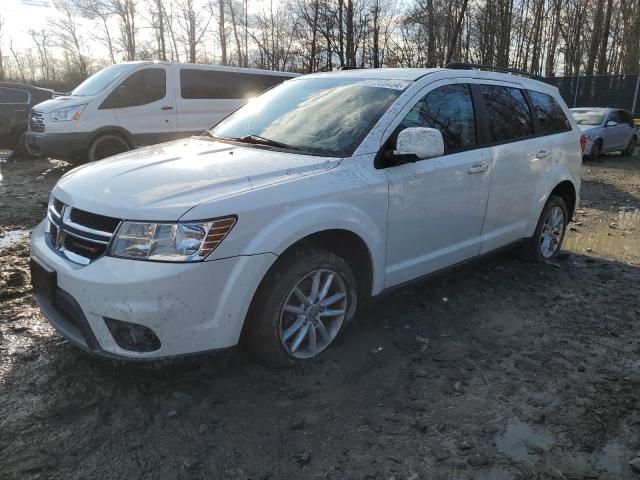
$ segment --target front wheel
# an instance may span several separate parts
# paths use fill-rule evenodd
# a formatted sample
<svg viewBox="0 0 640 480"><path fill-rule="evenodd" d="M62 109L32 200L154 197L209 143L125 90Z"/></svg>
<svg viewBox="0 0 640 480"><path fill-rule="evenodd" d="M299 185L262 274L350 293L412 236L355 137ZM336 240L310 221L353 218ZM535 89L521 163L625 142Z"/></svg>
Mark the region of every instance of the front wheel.
<svg viewBox="0 0 640 480"><path fill-rule="evenodd" d="M26 129L23 129L16 135L14 151L14 156L24 158L33 158L36 156L31 153L28 149L26 142Z"/></svg>
<svg viewBox="0 0 640 480"><path fill-rule="evenodd" d="M332 252L317 248L295 249L281 257L263 281L251 307L244 335L252 352L265 364L278 367L285 366L316 357L330 346L342 332L354 315L357 307L357 285L355 276L346 261Z"/></svg>
<svg viewBox="0 0 640 480"><path fill-rule="evenodd" d="M92 142L87 154L88 160L91 162L99 160L128 151L131 149L128 143L120 136L111 134L104 135L101 135Z"/></svg>
<svg viewBox="0 0 640 480"><path fill-rule="evenodd" d="M566 204L562 198L558 196L552 195L547 202L540 216L534 235L526 243L524 247L524 253L527 258L538 261L551 260L559 253L561 245L565 235L568 222L568 216Z"/></svg>

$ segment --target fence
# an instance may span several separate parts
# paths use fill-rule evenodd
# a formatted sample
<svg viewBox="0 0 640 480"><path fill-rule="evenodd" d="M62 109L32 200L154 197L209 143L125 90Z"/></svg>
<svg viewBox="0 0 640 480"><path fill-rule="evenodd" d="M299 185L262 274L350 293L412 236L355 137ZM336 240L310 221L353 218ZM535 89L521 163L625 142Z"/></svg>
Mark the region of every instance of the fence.
<svg viewBox="0 0 640 480"><path fill-rule="evenodd" d="M632 112L636 118L640 116L640 75L599 75L597 76L582 76L547 78L543 80L558 88L563 98L569 107L608 107L623 108Z"/></svg>

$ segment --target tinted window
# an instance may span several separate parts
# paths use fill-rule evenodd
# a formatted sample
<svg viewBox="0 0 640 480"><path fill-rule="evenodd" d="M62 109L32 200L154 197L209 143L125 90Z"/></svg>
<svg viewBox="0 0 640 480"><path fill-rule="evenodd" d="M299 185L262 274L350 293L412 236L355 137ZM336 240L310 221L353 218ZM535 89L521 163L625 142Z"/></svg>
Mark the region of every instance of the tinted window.
<svg viewBox="0 0 640 480"><path fill-rule="evenodd" d="M488 124L490 139L491 142L502 142L527 137L533 135L533 127L531 113L527 102L521 90L513 88L491 85L481 85L480 88L483 96L488 118Z"/></svg>
<svg viewBox="0 0 640 480"><path fill-rule="evenodd" d="M189 99L239 99L250 98L288 79L288 77L232 72L225 72L209 70L187 69L181 69L180 73L181 91L182 98Z"/></svg>
<svg viewBox="0 0 640 480"><path fill-rule="evenodd" d="M632 115L628 111L622 110L619 112L622 123L632 126L634 126L633 119Z"/></svg>
<svg viewBox="0 0 640 480"><path fill-rule="evenodd" d="M148 104L163 99L166 94L166 77L165 70L160 68L155 68L141 70L134 73L120 84L107 98L103 103L100 108L117 108L138 106Z"/></svg>
<svg viewBox="0 0 640 480"><path fill-rule="evenodd" d="M0 104L28 103L28 99L29 97L28 92L22 90L7 88L0 88Z"/></svg>
<svg viewBox="0 0 640 480"><path fill-rule="evenodd" d="M571 129L569 122L561 107L552 96L543 93L532 91L528 91L530 98L539 123L540 129L542 133L553 133L567 131Z"/></svg>
<svg viewBox="0 0 640 480"><path fill-rule="evenodd" d="M405 128L414 127L427 127L439 129L443 136L446 154L467 148L476 144L476 130L473 105L469 86L465 84L456 84L440 87L430 92L413 107L396 130L396 134Z"/></svg>
<svg viewBox="0 0 640 480"><path fill-rule="evenodd" d="M622 121L619 112L620 111L615 110L610 112L607 118L607 122L612 121L616 121L614 122L621 123Z"/></svg>

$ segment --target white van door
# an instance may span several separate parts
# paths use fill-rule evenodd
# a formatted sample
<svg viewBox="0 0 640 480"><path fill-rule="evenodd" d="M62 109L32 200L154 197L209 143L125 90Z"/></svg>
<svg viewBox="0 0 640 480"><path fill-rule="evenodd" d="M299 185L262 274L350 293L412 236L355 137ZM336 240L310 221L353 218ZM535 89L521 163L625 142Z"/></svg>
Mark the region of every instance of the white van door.
<svg viewBox="0 0 640 480"><path fill-rule="evenodd" d="M251 98L276 85L288 79L289 77L266 74L218 70L199 68L195 66L179 66L179 74L175 76L179 79L179 88L177 88L178 104L178 130L182 137L186 134L198 134L214 125L247 102Z"/></svg>
<svg viewBox="0 0 640 480"><path fill-rule="evenodd" d="M135 71L122 81L104 101L99 109L113 108L119 126L128 131L137 146L150 145L173 139L177 131L175 96L171 78L164 65L145 65Z"/></svg>

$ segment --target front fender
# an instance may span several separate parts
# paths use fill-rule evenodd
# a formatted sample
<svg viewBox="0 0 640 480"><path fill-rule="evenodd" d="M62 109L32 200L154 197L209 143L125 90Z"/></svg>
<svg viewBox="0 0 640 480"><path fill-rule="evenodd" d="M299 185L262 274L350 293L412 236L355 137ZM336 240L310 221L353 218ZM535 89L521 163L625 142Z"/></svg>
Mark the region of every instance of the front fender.
<svg viewBox="0 0 640 480"><path fill-rule="evenodd" d="M373 277L372 294L379 293L384 287L385 239L385 234L378 222L372 218L368 214L354 206L345 204L327 202L323 203L300 207L293 210L286 210L279 216L270 220L263 228L256 232L253 238L245 247L245 252L269 252L280 255L297 242L312 234L329 230L346 230L361 238L368 248L371 260Z"/></svg>

